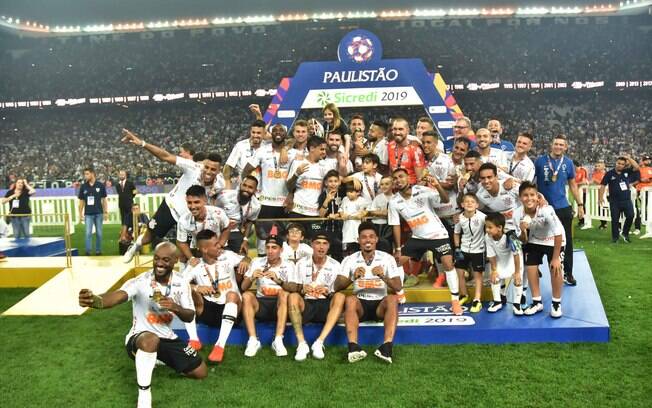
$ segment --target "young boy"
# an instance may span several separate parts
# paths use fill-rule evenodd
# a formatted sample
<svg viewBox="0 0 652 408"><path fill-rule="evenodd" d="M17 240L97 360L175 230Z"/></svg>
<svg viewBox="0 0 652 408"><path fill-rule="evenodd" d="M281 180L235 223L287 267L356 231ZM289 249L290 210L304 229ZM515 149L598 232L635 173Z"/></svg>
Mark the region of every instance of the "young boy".
<svg viewBox="0 0 652 408"><path fill-rule="evenodd" d="M519 316L524 314L520 304L521 296L523 292L522 281L522 253L519 241L510 239L505 232L505 216L500 213L489 213L485 219L485 229L486 233L485 242L487 258L491 266L490 282L493 296L493 300L487 309L489 313L494 313L502 309L503 303L507 301L501 297L501 282L508 288L510 279L513 279L514 287L514 293L513 314Z"/></svg>
<svg viewBox="0 0 652 408"><path fill-rule="evenodd" d="M370 153L362 157L362 171L353 174L345 178L344 182L352 181L355 185L357 189L361 190L361 194L363 198L370 202L373 201L379 192L379 185L383 176L376 171L379 164L379 159L377 155L372 153Z"/></svg>
<svg viewBox="0 0 652 408"><path fill-rule="evenodd" d="M519 188L519 197L523 205L514 211L514 223L516 227L516 231L522 242L526 243L523 248L528 279L532 293L532 305L525 310L525 315L533 315L543 310L539 282L538 266L542 263L544 254L548 258L552 290L552 306L550 314L554 318L562 317L561 302L563 279L563 261L565 242L565 236L564 229L552 206L539 207L538 189L532 182L523 182Z"/></svg>
<svg viewBox="0 0 652 408"><path fill-rule="evenodd" d="M481 297L483 282L483 275L485 268L485 239L484 228L486 215L478 210L479 204L476 196L471 193L467 193L462 198L463 213L459 217L459 222L455 225L454 236L456 265L460 286L460 304L462 304L462 299L468 298L468 292L466 286L464 275L466 271L472 270L475 288L473 301L470 310L471 314L480 312L482 308Z"/></svg>
<svg viewBox="0 0 652 408"><path fill-rule="evenodd" d="M373 200L366 215L373 217L371 221L377 229L379 240L377 247L378 249L388 253L393 253L392 243L393 241L392 234L392 229L388 224L387 218L388 216L388 205L393 193L392 189L393 181L391 176L385 176L380 181L380 192Z"/></svg>
<svg viewBox="0 0 652 408"><path fill-rule="evenodd" d="M342 237L343 248L345 254L350 254L359 250L358 239L358 227L363 219L366 215L366 210L370 203L360 196L360 190L355 188L354 183L347 183L345 187L346 189L346 196L342 201L339 208L338 218L343 220Z"/></svg>
<svg viewBox="0 0 652 408"><path fill-rule="evenodd" d="M287 242L283 242L283 248L281 256L283 260L290 261L295 264L302 258L309 258L312 256L313 252L312 248L308 245L302 242L305 235L305 231L303 225L296 223L289 223L287 231Z"/></svg>

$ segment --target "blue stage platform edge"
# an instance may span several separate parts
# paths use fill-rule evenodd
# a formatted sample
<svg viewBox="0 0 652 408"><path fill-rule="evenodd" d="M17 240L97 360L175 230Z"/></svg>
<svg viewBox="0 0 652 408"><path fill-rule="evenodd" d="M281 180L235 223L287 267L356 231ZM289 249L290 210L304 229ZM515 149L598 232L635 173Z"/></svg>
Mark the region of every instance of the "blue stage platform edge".
<svg viewBox="0 0 652 408"><path fill-rule="evenodd" d="M479 313L471 315L465 307L463 316L454 316L449 310L449 304L426 303L409 303L399 306L399 324L395 338L395 344L457 344L472 343L479 344L589 342L608 342L610 338L610 327L584 251L574 251L575 274L578 283L576 287L564 286L562 301L563 317L556 319L550 317L551 288L547 267L542 267L541 289L545 307L544 311L533 316L514 316L510 305L495 313L488 313L485 308ZM359 332L359 344L379 345L383 338L383 323L362 323ZM257 335L263 344L271 344L274 334L274 323L256 323ZM339 323L325 341L330 345L347 345L345 326ZM218 329L198 324L198 334L203 344L212 344L217 340ZM243 324L233 328L227 343L234 345L245 345L248 337ZM319 334L322 324L308 324L303 326L306 339L310 344ZM285 345L296 345L296 339L292 327L288 325L285 332ZM183 340L188 338L182 323L175 318L174 327L176 332ZM532 300L528 293L528 303Z"/></svg>
<svg viewBox="0 0 652 408"><path fill-rule="evenodd" d="M9 257L38 257L61 256L65 256L65 242L63 237L41 237L37 238L27 238L23 239L5 238L0 239L0 251ZM73 255L77 255L77 249L72 249Z"/></svg>

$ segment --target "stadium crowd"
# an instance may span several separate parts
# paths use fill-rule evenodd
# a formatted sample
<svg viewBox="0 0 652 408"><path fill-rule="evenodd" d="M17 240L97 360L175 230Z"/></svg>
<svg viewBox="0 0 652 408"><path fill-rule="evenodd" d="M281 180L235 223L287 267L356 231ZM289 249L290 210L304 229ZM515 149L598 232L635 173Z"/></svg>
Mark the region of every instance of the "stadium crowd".
<svg viewBox="0 0 652 408"><path fill-rule="evenodd" d="M84 166L93 165L100 180L116 179L118 170L125 170L143 185L148 178L169 180L177 173L168 164L157 162L144 162L117 142L123 126L146 135L162 146L174 151L182 142L190 142L198 151L215 150L226 156L235 142L246 136L250 115L245 102L232 102L216 104L183 103L145 107L133 106L128 108L114 107L41 111L37 112L3 112L0 124L0 154L14 159L5 161L3 170L5 182L10 174L24 177L31 181L56 180L79 180ZM648 93L594 93L589 91L577 93L557 93L520 94L499 93L479 94L461 93L456 96L465 114L471 118L475 129L484 126L489 118L496 117L503 123L504 138L512 142L519 131L526 130L535 136L533 152L539 154L545 150L551 136L562 132L566 134L575 160L590 168L600 159L612 164L617 156L624 153L635 156L652 151L652 128L648 119L652 116L652 105ZM422 107L396 108L343 109L344 117L360 112L366 117L389 121L393 115L405 116L412 125L423 113ZM303 112L302 117L319 116L320 112Z"/></svg>
<svg viewBox="0 0 652 408"><path fill-rule="evenodd" d="M157 33L150 39L141 39L138 33L122 35L120 39L92 42L86 37L71 37L63 44L60 39L19 39L0 34L0 69L4 80L0 82L0 95L16 100L49 98L136 95L159 92L249 89L275 89L282 77L292 76L302 61L334 61L338 43L343 34L355 27L369 29L382 39L385 58L422 58L429 70L441 72L448 83L491 82L601 81L646 80L651 53L652 31L644 29L649 23L649 15L623 18L611 17L608 24L553 24L551 19L544 19L540 26L525 24L513 28L503 20L498 24L489 26L483 21L455 26L414 28L409 22L363 22L344 25L332 22L294 23L264 27L264 33L255 33L246 27L239 31L226 30L223 36L193 35L186 31L175 31L172 38L163 38ZM423 42L423 38L442 39ZM510 47L496 47L499 43Z"/></svg>

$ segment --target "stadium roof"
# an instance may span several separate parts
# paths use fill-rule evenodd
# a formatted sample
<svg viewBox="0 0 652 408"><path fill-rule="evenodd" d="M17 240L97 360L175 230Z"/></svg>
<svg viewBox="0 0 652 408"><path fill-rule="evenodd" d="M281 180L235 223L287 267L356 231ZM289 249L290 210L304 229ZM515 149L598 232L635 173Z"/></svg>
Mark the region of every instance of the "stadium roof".
<svg viewBox="0 0 652 408"><path fill-rule="evenodd" d="M349 0L310 1L294 0L286 0L279 2L264 0L241 0L236 2L220 0L33 0L3 1L0 7L0 14L51 25L60 24L99 24L117 21L171 19L208 16L226 16L268 14L281 14L291 12L331 12L368 9L377 10L428 8L455 8L510 7L515 8L534 5L552 7L584 6L605 3L617 6L620 1L572 0L513 0L509 1L491 0L459 0L455 1L431 0L359 0L353 3Z"/></svg>

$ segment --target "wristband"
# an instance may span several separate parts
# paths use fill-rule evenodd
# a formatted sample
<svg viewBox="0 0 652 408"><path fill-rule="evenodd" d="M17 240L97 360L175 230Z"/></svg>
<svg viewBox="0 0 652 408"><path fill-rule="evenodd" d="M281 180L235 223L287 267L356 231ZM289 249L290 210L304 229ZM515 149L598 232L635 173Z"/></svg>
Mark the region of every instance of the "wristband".
<svg viewBox="0 0 652 408"><path fill-rule="evenodd" d="M584 207L584 204L582 203L577 204L578 207Z"/></svg>
<svg viewBox="0 0 652 408"><path fill-rule="evenodd" d="M90 307L97 309L103 309L103 301L102 297L96 295L93 297L93 301Z"/></svg>
<svg viewBox="0 0 652 408"><path fill-rule="evenodd" d="M141 147L143 147L144 148L146 144L146 143L143 139L141 142Z"/></svg>
<svg viewBox="0 0 652 408"><path fill-rule="evenodd" d="M248 237L243 237L243 242L248 242L249 241Z"/></svg>

